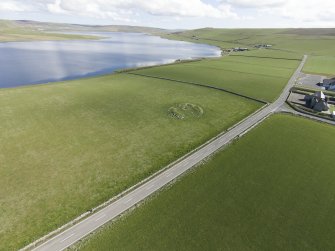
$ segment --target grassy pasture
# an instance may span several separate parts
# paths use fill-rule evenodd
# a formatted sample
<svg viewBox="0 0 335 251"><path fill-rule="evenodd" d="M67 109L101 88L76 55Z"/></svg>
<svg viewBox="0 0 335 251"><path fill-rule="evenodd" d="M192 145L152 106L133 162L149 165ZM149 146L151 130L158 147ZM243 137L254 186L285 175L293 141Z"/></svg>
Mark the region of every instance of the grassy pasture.
<svg viewBox="0 0 335 251"><path fill-rule="evenodd" d="M172 34L171 36L176 39L185 39L189 41L203 43L209 43L225 48L230 48L239 46L252 48L256 44L272 44L274 49L286 52L297 53L301 55L306 54L314 55L335 56L335 30L333 29L326 30L318 29L218 29L206 28L197 30L181 32Z"/></svg>
<svg viewBox="0 0 335 251"><path fill-rule="evenodd" d="M135 210L122 217L113 224L108 224L97 233L74 248L82 250L231 250L333 250L335 246L334 231L335 219L334 215L335 205L335 176L333 152L335 145L335 127L300 118L284 115L276 115L268 119L255 129L199 167L179 180L173 185L157 194Z"/></svg>
<svg viewBox="0 0 335 251"><path fill-rule="evenodd" d="M251 49L250 51L242 52L237 52L232 55L239 55L249 57L247 56L254 57L269 58L276 59L280 59L297 60L301 60L303 56L303 54L301 53L297 53L289 51L272 49Z"/></svg>
<svg viewBox="0 0 335 251"><path fill-rule="evenodd" d="M335 74L335 57L331 56L314 56L310 57L306 64L304 68L304 72L308 73L319 74L329 76L334 76Z"/></svg>
<svg viewBox="0 0 335 251"><path fill-rule="evenodd" d="M267 29L221 29L206 28L202 29L192 30L176 33L173 33L169 35L171 38L184 40L201 43L208 43L219 46L223 48L231 48L233 47L250 45L249 40L255 37L259 38L257 43L266 43L265 36L269 36L283 30Z"/></svg>
<svg viewBox="0 0 335 251"><path fill-rule="evenodd" d="M44 40L42 41L51 40L57 40L80 39L97 39L97 37L92 36L78 35L64 34L48 33L40 31L36 28L30 27L24 27L15 23L14 21L0 20L0 42L24 41L29 41Z"/></svg>
<svg viewBox="0 0 335 251"><path fill-rule="evenodd" d="M278 44L278 48L282 49L286 49L304 54L315 55L321 55L319 56L328 55L335 56L335 36L327 37L313 36L315 37L307 36L291 35L287 36L283 35L285 36L280 36L272 40Z"/></svg>
<svg viewBox="0 0 335 251"><path fill-rule="evenodd" d="M194 82L223 88L248 96L271 102L278 96L299 64L299 60L288 60L238 56L228 56L221 59L211 60L205 60L197 62L156 67L134 71L134 73L158 77L162 77L184 81Z"/></svg>
<svg viewBox="0 0 335 251"><path fill-rule="evenodd" d="M0 184L0 250L15 250L63 224L146 177L240 120L258 108L260 104L222 92L201 87L124 74L46 85L0 90ZM327 195L332 191L332 183L323 176L333 177L329 168L316 177L321 181L325 181L330 187L317 187L314 165L319 158L310 159L315 155L326 157L324 152L314 146L334 132L326 126L285 116L276 116L236 144L219 155L205 168L201 168L176 185L179 193L168 190L163 193L171 203L179 206L170 212L159 210L167 205L161 201L150 209L151 202L132 216L150 222L143 232L125 218L119 221L135 230L134 241L132 235L126 236L127 227L117 227L112 238L103 234L85 248L90 249L96 240L100 240L102 249L108 245L108 238L115 241L117 251L123 244L130 249L147 241L150 247L161 249L175 249L188 241L191 249L215 249L222 246L232 249L270 249L272 240L277 248L288 247L296 251L298 244L317 249L330 247L332 243L325 229L331 233L330 223L334 223L332 219L319 230L311 227L323 223L316 211L324 211L311 203L317 192L321 192L320 207L326 204ZM274 50L255 50L220 59L158 67L136 71L138 73L212 85L271 102L277 97L300 62L286 59L300 59L304 53L324 56L312 57L305 68L323 72L324 59L331 64L326 71L331 72L333 63L331 55L335 55L334 38L327 36L284 34L286 30L230 30L204 29L181 34L165 35L174 38L224 47L251 46L257 43L274 43ZM38 31L14 27L0 20L0 41L52 40L63 39L85 39L90 37L42 33ZM283 168L282 151L291 149L289 143L298 146L314 145L298 158L285 152L293 168L283 166L287 177L299 176L301 171L306 181L288 179L287 184L280 172ZM266 179L291 188L303 187L302 192L290 194L285 190L276 189ZM193 210L191 200L203 198L205 189L212 189L213 193ZM315 127L321 132L319 138L297 136L289 133L296 132L298 125L305 136L315 134ZM316 220L309 219L304 223L307 213L302 209L311 205ZM291 213L282 206L275 208L278 204L271 195L295 210ZM296 163L306 157L307 173ZM179 223L171 220L179 212L186 220ZM279 136L273 137L271 132L288 138L287 142L278 143ZM154 242L163 235L168 239L156 243L164 246L154 246ZM209 180L198 187L199 175ZM264 211L251 201L267 204ZM209 220L203 212L212 209L212 215ZM166 219L158 219L158 212L168 215ZM221 169L223 162L232 163L228 168ZM221 212L228 212L227 217L220 220ZM153 239L143 238L143 233L151 235ZM311 189L307 188L307 181L314 183ZM188 191L189 200L180 195ZM231 191L238 191L236 201ZM146 215L154 215L153 221L149 220ZM239 151L243 153L239 159L235 158ZM264 199L256 197L256 193L264 195ZM282 226L276 219L285 219ZM283 126L284 130L277 128L274 123ZM237 221L242 228L233 227ZM174 238L179 233L184 239ZM307 201L295 202L301 197ZM268 235L275 230L276 237ZM247 197L240 186L248 191ZM269 221L271 229L264 227ZM251 234L254 229L260 236ZM269 170L265 164L272 162ZM213 175L205 170L214 170ZM155 227L158 220L163 223ZM278 175L271 178L269 173ZM228 196L226 201L221 194ZM329 166L328 158L324 163ZM316 244L317 237L321 243Z"/></svg>
<svg viewBox="0 0 335 251"><path fill-rule="evenodd" d="M105 201L180 157L234 124L260 107L258 103L219 91L205 88L122 74L117 74L68 82L0 90L0 185L0 250L15 250L27 244ZM185 119L177 119L169 116L170 107L179 107L178 112L187 114Z"/></svg>

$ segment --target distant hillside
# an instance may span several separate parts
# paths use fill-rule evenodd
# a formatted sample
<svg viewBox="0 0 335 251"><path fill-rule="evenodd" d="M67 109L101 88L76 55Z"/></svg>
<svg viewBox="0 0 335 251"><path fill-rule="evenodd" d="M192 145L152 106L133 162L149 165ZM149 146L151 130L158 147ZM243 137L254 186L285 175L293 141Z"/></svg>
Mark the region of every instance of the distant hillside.
<svg viewBox="0 0 335 251"><path fill-rule="evenodd" d="M300 58L305 54L323 56L335 56L335 28L305 28L297 29L293 28L277 29L223 29L203 28L205 29L190 30L170 33L163 36L171 39L187 41L198 43L204 43L214 45L220 47L224 50L237 47L247 48L252 51L249 54L253 53L262 54L276 53L277 57L292 57L292 53L296 54L294 58ZM257 45L271 45L270 48L258 50Z"/></svg>
<svg viewBox="0 0 335 251"><path fill-rule="evenodd" d="M282 33L283 34L289 34L304 35L309 36L307 35L318 36L335 36L335 28L301 28L299 29L289 29Z"/></svg>
<svg viewBox="0 0 335 251"><path fill-rule="evenodd" d="M39 22L27 20L19 20L17 21L11 21L15 25L20 27L32 29L36 29L40 31L69 31L86 32L84 31L93 32L105 31L116 32L138 32L152 34L158 34L170 32L167 30L157 28L147 27L134 26L116 25L87 25L73 24L57 23Z"/></svg>
<svg viewBox="0 0 335 251"><path fill-rule="evenodd" d="M91 36L80 35L62 34L55 34L48 32L44 31L49 31L45 27L34 24L28 21L18 21L0 20L0 42L24 41L36 41L57 40L80 39L96 39L99 37Z"/></svg>
<svg viewBox="0 0 335 251"><path fill-rule="evenodd" d="M10 20L0 20L0 42L21 41L48 40L55 40L78 39L96 39L99 37L92 36L64 34L59 33L76 32L137 32L158 35L166 34L173 31L156 28L135 26L111 25L107 25L103 26L99 25L83 25L73 24L55 23L41 22L26 20L18 20L14 21Z"/></svg>

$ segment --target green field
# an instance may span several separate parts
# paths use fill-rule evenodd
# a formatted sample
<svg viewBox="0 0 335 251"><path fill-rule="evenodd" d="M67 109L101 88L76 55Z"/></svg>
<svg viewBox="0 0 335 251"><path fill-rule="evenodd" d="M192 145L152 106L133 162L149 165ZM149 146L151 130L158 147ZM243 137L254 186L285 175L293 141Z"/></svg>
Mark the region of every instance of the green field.
<svg viewBox="0 0 335 251"><path fill-rule="evenodd" d="M155 67L134 71L134 73L149 76L160 77L198 83L218 87L254 98L270 102L277 98L300 63L300 60L291 60L267 58L238 56L225 56L227 57L213 60L204 60L196 62L181 64L177 64L159 67Z"/></svg>
<svg viewBox="0 0 335 251"><path fill-rule="evenodd" d="M0 42L24 41L31 41L42 40L44 41L51 40L86 39L96 39L99 38L94 36L76 35L67 34L47 33L39 30L35 27L24 27L18 24L14 21L0 20Z"/></svg>
<svg viewBox="0 0 335 251"><path fill-rule="evenodd" d="M325 75L328 76L334 76L335 74L335 57L333 56L313 56L311 57L310 57L304 68L304 72L308 73Z"/></svg>
<svg viewBox="0 0 335 251"><path fill-rule="evenodd" d="M268 119L255 129L199 167L179 180L173 185L157 194L136 209L127 214L114 223L108 224L88 239L76 245L75 249L86 250L258 250L334 250L335 244L334 234L335 214L335 174L333 152L335 145L335 127L324 124L288 115L275 115Z"/></svg>
<svg viewBox="0 0 335 251"><path fill-rule="evenodd" d="M236 123L252 112L261 107L261 104L223 92L206 88L123 74L115 74L106 76L52 84L0 90L0 184L0 250L14 250L53 230L84 212L96 206L160 169ZM182 113L183 119L173 116Z"/></svg>
<svg viewBox="0 0 335 251"><path fill-rule="evenodd" d="M0 250L16 250L73 219L147 177L236 123L260 107L261 103L222 91L196 86L191 83L217 87L256 99L272 102L277 98L299 64L303 54L312 55L304 71L327 74L334 74L335 37L325 30L321 32L300 30L204 29L167 35L164 31L148 29L170 38L210 44L226 48L239 46L252 48L257 43L274 44L272 49L256 49L219 58L141 69L125 73L58 83L0 90L0 217ZM100 249L175 250L181 247L191 250L225 249L240 250L290 250L307 249L328 250L334 246L331 229L333 225L331 197L334 189L330 149L335 147L333 128L306 120L278 115L268 120L241 140L216 156L208 163L144 205L85 243L85 248L91 250L97 245ZM57 30L58 25L0 21L0 41L86 39L95 37L43 33L44 28ZM141 27L109 26L101 29L145 29Z"/></svg>
<svg viewBox="0 0 335 251"><path fill-rule="evenodd" d="M311 55L304 70L308 73L312 73L330 75L335 75L334 67L335 63L335 29L215 29L207 28L195 30L187 31L165 35L165 37L199 43L206 43L224 48L246 47L252 50L250 52L236 53L234 54L253 55L271 57L296 58L300 58L305 54ZM254 46L258 44L270 44L274 46L270 49L255 49Z"/></svg>
<svg viewBox="0 0 335 251"><path fill-rule="evenodd" d="M271 38L279 32L284 31L284 29L280 30L274 29L221 29L206 28L202 29L192 30L174 33L167 35L166 36L172 39L176 39L185 40L193 42L210 44L218 46L224 48L229 48L241 46L241 47L250 46L254 45L253 40L257 39L256 43L269 43Z"/></svg>
<svg viewBox="0 0 335 251"><path fill-rule="evenodd" d="M132 26L122 25L92 25L94 26L86 25L74 24L58 23L40 22L28 20L0 20L0 42L21 41L50 40L84 39L98 39L102 37L80 35L60 34L65 31L70 33L71 31L84 33L95 32L128 32L143 33L155 35L165 34L168 33L168 30L151 27Z"/></svg>
<svg viewBox="0 0 335 251"><path fill-rule="evenodd" d="M328 55L335 56L335 29L219 29L206 28L202 29L174 33L165 36L175 39L185 40L200 43L207 43L225 48L240 47L247 47L254 50L254 45L261 44L269 44L273 45L273 50L284 52L289 52L302 55L304 54L317 55Z"/></svg>

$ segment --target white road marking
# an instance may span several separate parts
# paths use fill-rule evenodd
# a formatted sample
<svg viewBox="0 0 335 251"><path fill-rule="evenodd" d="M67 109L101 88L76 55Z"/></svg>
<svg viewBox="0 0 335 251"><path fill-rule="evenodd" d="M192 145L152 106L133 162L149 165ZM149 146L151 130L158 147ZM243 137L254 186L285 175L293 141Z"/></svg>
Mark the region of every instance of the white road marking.
<svg viewBox="0 0 335 251"><path fill-rule="evenodd" d="M67 240L76 234L73 234L75 233L72 234L64 239L59 242L61 243Z"/></svg>
<svg viewBox="0 0 335 251"><path fill-rule="evenodd" d="M101 216L95 220L95 222L98 221L106 216L106 214L105 214Z"/></svg>
<svg viewBox="0 0 335 251"><path fill-rule="evenodd" d="M166 174L166 177L169 177L173 175L172 171L171 173Z"/></svg>

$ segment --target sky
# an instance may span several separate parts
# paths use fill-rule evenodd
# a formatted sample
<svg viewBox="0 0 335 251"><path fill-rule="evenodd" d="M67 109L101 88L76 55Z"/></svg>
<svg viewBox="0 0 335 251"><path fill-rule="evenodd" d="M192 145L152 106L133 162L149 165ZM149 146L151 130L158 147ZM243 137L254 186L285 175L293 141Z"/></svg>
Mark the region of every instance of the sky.
<svg viewBox="0 0 335 251"><path fill-rule="evenodd" d="M255 28L318 27L335 27L335 0L220 0L0 0L0 19L27 20L98 25L111 25L115 24L145 26L173 29L191 29L207 27L224 28Z"/></svg>

